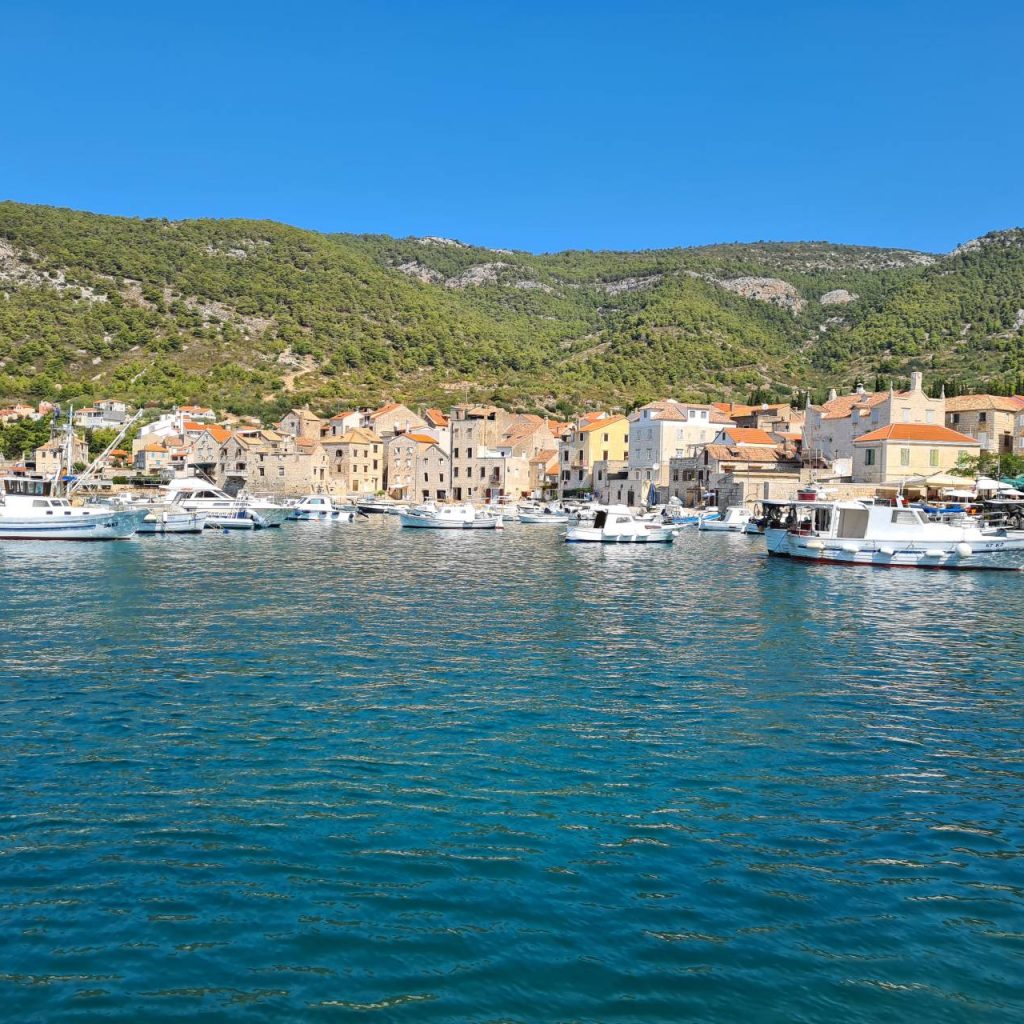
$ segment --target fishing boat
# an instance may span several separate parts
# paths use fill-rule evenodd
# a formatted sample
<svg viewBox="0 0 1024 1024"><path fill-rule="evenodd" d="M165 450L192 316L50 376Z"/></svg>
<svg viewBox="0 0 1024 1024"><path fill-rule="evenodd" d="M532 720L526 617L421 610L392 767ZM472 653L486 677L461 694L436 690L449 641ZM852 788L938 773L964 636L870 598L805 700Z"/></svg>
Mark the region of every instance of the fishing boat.
<svg viewBox="0 0 1024 1024"><path fill-rule="evenodd" d="M330 497L324 495L310 494L291 506L288 519L298 521L345 522L352 523L356 517L356 513L349 509L343 509L335 505Z"/></svg>
<svg viewBox="0 0 1024 1024"><path fill-rule="evenodd" d="M2 500L0 504L0 540L68 540L83 541L124 539L134 535L147 514L145 510L114 507L90 503L74 507L64 494L60 481L37 476L9 476L2 479Z"/></svg>
<svg viewBox="0 0 1024 1024"><path fill-rule="evenodd" d="M999 528L989 528L975 520L930 522L923 509L855 500L803 501L764 501L766 517L765 538L769 555L836 564L943 569L1024 569L1024 535Z"/></svg>
<svg viewBox="0 0 1024 1024"><path fill-rule="evenodd" d="M702 531L717 532L734 532L743 533L751 519L751 512L743 506L729 506L722 515L702 517L698 524L698 529Z"/></svg>
<svg viewBox="0 0 1024 1024"><path fill-rule="evenodd" d="M190 511L202 511L208 514L207 525L218 529L223 525L218 519L234 521L238 519L250 519L254 529L280 526L288 516L290 511L287 506L270 500L241 495L233 497L209 482L195 477L174 479L162 489L168 492L170 503ZM241 517L236 514L241 511L247 514Z"/></svg>
<svg viewBox="0 0 1024 1024"><path fill-rule="evenodd" d="M436 529L503 529L503 516L478 510L472 504L436 506L430 502L401 512L400 519L402 527Z"/></svg>
<svg viewBox="0 0 1024 1024"><path fill-rule="evenodd" d="M672 543L679 528L636 515L624 506L612 506L597 511L593 521L568 526L565 542L620 543Z"/></svg>

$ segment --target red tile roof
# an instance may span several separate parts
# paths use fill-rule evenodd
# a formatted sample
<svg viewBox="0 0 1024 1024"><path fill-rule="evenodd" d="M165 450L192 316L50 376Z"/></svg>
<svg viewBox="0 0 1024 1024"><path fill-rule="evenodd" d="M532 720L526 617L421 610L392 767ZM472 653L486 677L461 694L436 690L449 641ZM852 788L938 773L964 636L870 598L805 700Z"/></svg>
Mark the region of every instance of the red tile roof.
<svg viewBox="0 0 1024 1024"><path fill-rule="evenodd" d="M979 442L974 438L943 426L924 424L890 424L879 429L862 435L854 440L854 444L859 444L890 440L927 442L978 446Z"/></svg>
<svg viewBox="0 0 1024 1024"><path fill-rule="evenodd" d="M955 396L946 399L945 409L947 413L954 412L989 410L1014 413L1024 410L1024 398L1016 396L997 396L986 394Z"/></svg>
<svg viewBox="0 0 1024 1024"><path fill-rule="evenodd" d="M735 427L724 430L735 445L773 445L777 442L770 434L763 430L755 428L744 428Z"/></svg>
<svg viewBox="0 0 1024 1024"><path fill-rule="evenodd" d="M585 433L600 429L616 423L626 421L626 417L619 415L612 415L590 423L580 428L580 433Z"/></svg>

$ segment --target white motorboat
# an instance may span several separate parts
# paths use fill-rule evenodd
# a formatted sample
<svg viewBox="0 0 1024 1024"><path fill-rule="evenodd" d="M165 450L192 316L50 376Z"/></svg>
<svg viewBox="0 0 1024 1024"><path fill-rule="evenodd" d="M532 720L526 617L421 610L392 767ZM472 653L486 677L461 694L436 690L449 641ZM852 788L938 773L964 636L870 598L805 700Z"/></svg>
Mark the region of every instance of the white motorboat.
<svg viewBox="0 0 1024 1024"><path fill-rule="evenodd" d="M592 522L569 526L565 538L567 542L633 543L672 543L679 528L636 515L624 506L613 506L597 511Z"/></svg>
<svg viewBox="0 0 1024 1024"><path fill-rule="evenodd" d="M437 529L503 529L503 516L477 510L472 504L435 506L432 502L400 512L400 519L402 527Z"/></svg>
<svg viewBox="0 0 1024 1024"><path fill-rule="evenodd" d="M68 499L59 494L59 482L39 476L12 476L2 479L3 493L0 505L0 540L24 539L31 540L111 540L132 537L148 513L141 509L128 509L89 503L73 507Z"/></svg>
<svg viewBox="0 0 1024 1024"><path fill-rule="evenodd" d="M175 534L200 533L204 530L207 519L207 513L187 510L169 503L155 505L151 504L142 506L148 511L138 530L139 534Z"/></svg>
<svg viewBox="0 0 1024 1024"><path fill-rule="evenodd" d="M241 518L251 519L254 528L262 528L280 526L290 514L288 506L270 500L241 495L233 497L210 483L195 477L175 479L165 486L171 503L190 511L202 511L208 513L207 526L218 527L224 524L212 520L219 519L235 520ZM247 515L240 517L235 514L242 510Z"/></svg>
<svg viewBox="0 0 1024 1024"><path fill-rule="evenodd" d="M810 501L764 501L766 515L765 538L769 554L810 561L852 565L957 569L1024 569L1024 535L991 528L965 518L959 522L931 522L922 509L852 500Z"/></svg>
<svg viewBox="0 0 1024 1024"><path fill-rule="evenodd" d="M518 506L518 522L528 525L549 524L565 524L569 522L569 514L562 508L550 505L544 506Z"/></svg>
<svg viewBox="0 0 1024 1024"><path fill-rule="evenodd" d="M727 508L721 516L701 518L698 524L698 529L703 531L720 532L744 532L751 519L751 512L743 506L732 506Z"/></svg>
<svg viewBox="0 0 1024 1024"><path fill-rule="evenodd" d="M331 498L324 495L310 494L290 507L289 520L303 521L338 522L349 523L355 521L356 513L352 510L340 508L334 504Z"/></svg>

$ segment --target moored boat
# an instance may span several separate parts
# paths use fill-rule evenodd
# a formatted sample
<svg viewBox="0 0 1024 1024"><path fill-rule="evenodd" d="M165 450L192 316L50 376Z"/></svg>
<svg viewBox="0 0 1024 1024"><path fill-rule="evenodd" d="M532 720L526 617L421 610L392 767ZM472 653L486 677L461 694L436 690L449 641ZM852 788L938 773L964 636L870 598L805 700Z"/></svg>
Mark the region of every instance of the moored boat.
<svg viewBox="0 0 1024 1024"><path fill-rule="evenodd" d="M809 561L839 564L942 569L993 569L1016 570L1024 568L1024 536L999 528L988 528L976 521L932 522L922 509L852 500L806 501L765 501L766 516L765 537L769 554Z"/></svg>
<svg viewBox="0 0 1024 1024"><path fill-rule="evenodd" d="M41 477L12 476L3 479L3 495L0 504L0 540L65 540L84 541L124 539L134 535L147 514L145 510L114 507L89 503L74 507L69 500L59 494L60 487L57 482Z"/></svg>
<svg viewBox="0 0 1024 1024"><path fill-rule="evenodd" d="M672 543L679 528L636 515L624 506L612 506L597 511L592 521L569 526L566 532L565 542L620 543Z"/></svg>
<svg viewBox="0 0 1024 1024"><path fill-rule="evenodd" d="M217 527L223 524L211 520L249 518L255 528L278 527L289 516L289 507L273 501L241 495L234 497L210 483L195 477L173 479L164 489L168 492L170 503L190 511L202 511L208 513L207 525ZM247 514L240 517L235 514L240 511Z"/></svg>
<svg viewBox="0 0 1024 1024"><path fill-rule="evenodd" d="M713 532L745 532L747 526L751 519L751 512L743 506L731 506L726 509L724 513L719 515L702 517L698 523L698 530Z"/></svg>
<svg viewBox="0 0 1024 1024"><path fill-rule="evenodd" d="M400 519L402 527L437 529L500 529L504 526L502 516L479 510L470 504L447 506L438 506L428 503L400 512Z"/></svg>
<svg viewBox="0 0 1024 1024"><path fill-rule="evenodd" d="M339 522L350 523L354 521L357 513L349 509L343 509L335 505L330 497L323 495L311 494L292 505L288 516L289 520L304 521Z"/></svg>
<svg viewBox="0 0 1024 1024"><path fill-rule="evenodd" d="M203 532L208 515L204 512L186 510L168 503L164 504L143 506L147 513L138 529L138 534L183 534Z"/></svg>

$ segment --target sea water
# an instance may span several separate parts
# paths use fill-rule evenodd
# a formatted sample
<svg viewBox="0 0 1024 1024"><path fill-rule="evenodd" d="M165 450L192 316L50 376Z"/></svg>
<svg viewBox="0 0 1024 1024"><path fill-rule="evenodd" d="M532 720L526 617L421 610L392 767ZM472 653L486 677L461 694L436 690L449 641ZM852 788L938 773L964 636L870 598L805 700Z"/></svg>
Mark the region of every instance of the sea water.
<svg viewBox="0 0 1024 1024"><path fill-rule="evenodd" d="M403 1022L1004 1021L1024 1016L1024 623L1020 575L813 566L766 558L760 538L685 532L673 547L566 546L557 527L511 526L503 532L408 531L384 517L348 526L306 523L258 533L146 538L107 544L20 543L0 545L0 1018L12 1021L325 1021L359 1019Z"/></svg>

